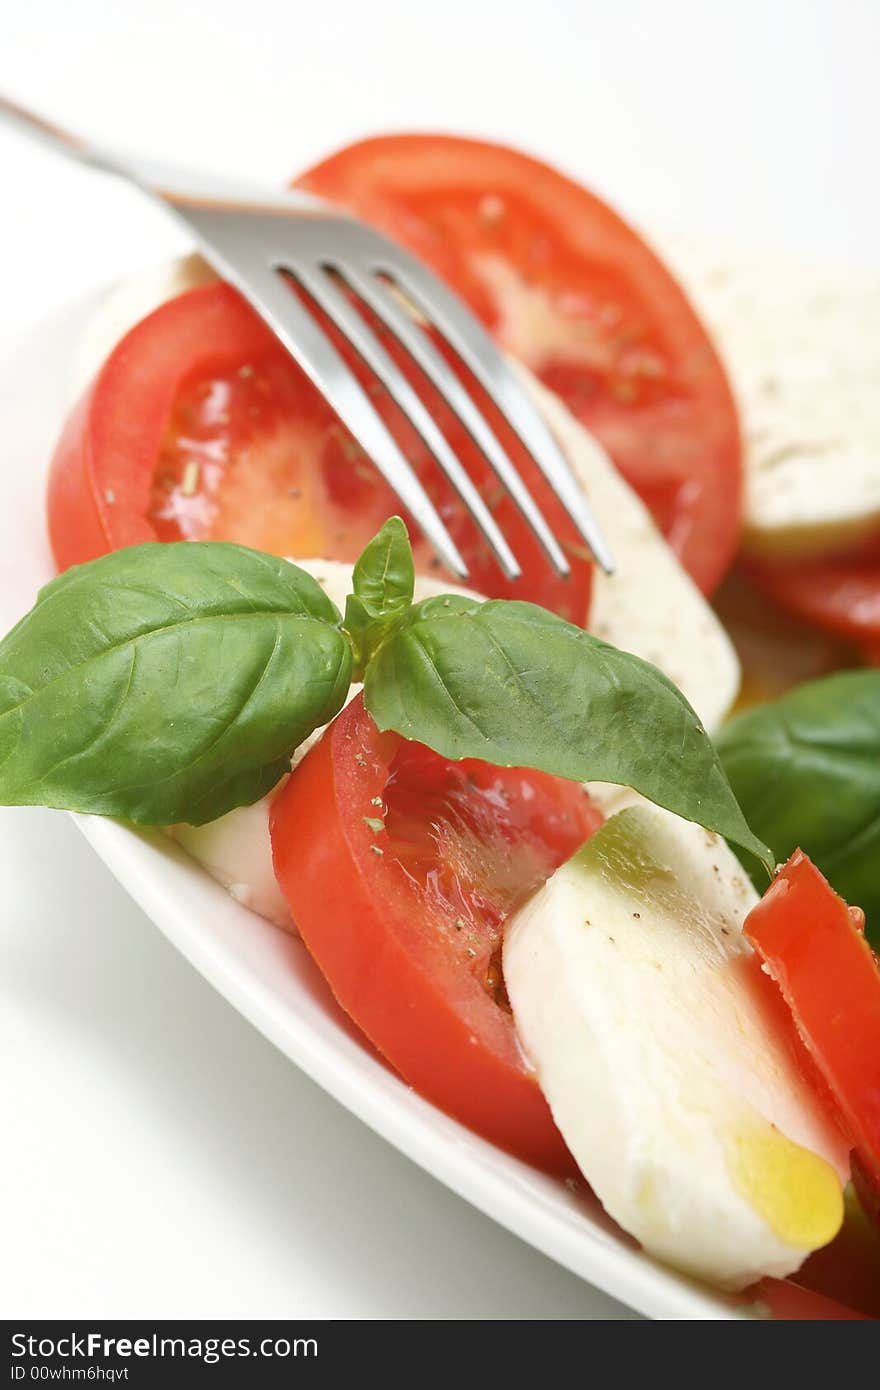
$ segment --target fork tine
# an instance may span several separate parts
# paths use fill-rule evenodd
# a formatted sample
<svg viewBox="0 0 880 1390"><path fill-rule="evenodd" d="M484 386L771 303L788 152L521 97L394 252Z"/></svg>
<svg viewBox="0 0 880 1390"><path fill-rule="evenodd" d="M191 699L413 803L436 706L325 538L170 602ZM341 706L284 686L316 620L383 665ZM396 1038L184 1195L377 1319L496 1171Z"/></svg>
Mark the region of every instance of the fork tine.
<svg viewBox="0 0 880 1390"><path fill-rule="evenodd" d="M312 247L311 266L317 238L322 243L319 265L339 266L350 285L399 338L473 437L532 528L559 573L571 573L563 551L486 420L428 338L401 309L379 277L385 276L404 290L449 343L517 433L605 571L613 573L613 561L587 503L553 435L487 334L466 308L420 261L369 227L302 192L273 195L224 181L206 189L205 177L137 160L91 145L0 96L0 119L10 120L70 156L126 179L166 207L192 230L211 264L234 284L277 335L370 456L446 564L462 578L468 577L464 561L435 507L362 388L303 304L281 284L278 272L303 257L291 254L291 246ZM515 560L472 495L466 501L509 574L518 573ZM422 434L434 432L405 392L406 412ZM432 450L449 473L449 459L442 445Z"/></svg>
<svg viewBox="0 0 880 1390"><path fill-rule="evenodd" d="M317 387L381 473L443 561L459 578L468 579L468 568L430 498L367 395L315 319L275 270L250 265L246 276L239 274L232 261L224 261L223 271L242 292Z"/></svg>
<svg viewBox="0 0 880 1390"><path fill-rule="evenodd" d="M297 264L291 273L340 330L387 389L401 410L420 435L447 477L462 499L495 555L506 576L512 580L521 576L521 568L487 505L422 401L380 342L369 325L324 270L313 271Z"/></svg>
<svg viewBox="0 0 880 1390"><path fill-rule="evenodd" d="M460 381L422 329L395 299L385 284L370 274L357 271L346 265L339 270L353 289L397 337L464 425L495 471L535 533L558 573L565 575L570 574L570 565L558 542L516 469L480 411Z"/></svg>
<svg viewBox="0 0 880 1390"><path fill-rule="evenodd" d="M598 562L607 574L614 573L614 561L575 477L552 433L495 344L476 319L442 283L437 277L414 258L395 248L395 260L374 267L377 271L390 277L409 296L431 324L438 328L514 429L569 514Z"/></svg>

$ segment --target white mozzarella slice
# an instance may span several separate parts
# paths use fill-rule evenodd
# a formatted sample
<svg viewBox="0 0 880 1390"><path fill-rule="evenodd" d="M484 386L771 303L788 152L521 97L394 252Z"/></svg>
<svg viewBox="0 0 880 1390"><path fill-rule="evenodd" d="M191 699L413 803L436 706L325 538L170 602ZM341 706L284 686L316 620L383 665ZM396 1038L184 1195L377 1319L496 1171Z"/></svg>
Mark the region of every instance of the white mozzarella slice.
<svg viewBox="0 0 880 1390"><path fill-rule="evenodd" d="M518 1034L558 1124L592 1189L612 1216L654 1256L726 1287L741 1288L765 1275L785 1276L836 1234L842 1219L842 1184L849 1172L846 1146L811 1094L763 991L764 980L741 933L742 920L757 896L737 860L718 836L644 803L617 813L511 920L504 940L504 975Z"/></svg>
<svg viewBox="0 0 880 1390"><path fill-rule="evenodd" d="M694 239L664 234L655 238L713 331L729 369L743 420L746 461L744 546L752 553L769 558L813 557L845 551L880 533L880 277L800 265L784 257L714 246Z"/></svg>
<svg viewBox="0 0 880 1390"><path fill-rule="evenodd" d="M681 689L711 734L717 730L734 703L739 689L740 669L735 650L711 608L674 556L643 503L611 464L603 450L554 394L545 389L520 364L515 364L576 473L611 548L617 567L613 576L594 570L589 629L602 639L653 663Z"/></svg>
<svg viewBox="0 0 880 1390"><path fill-rule="evenodd" d="M167 833L241 904L285 930L294 930L291 916L274 874L269 833L269 814L273 792L250 806L236 808L223 817L201 826L179 824L168 828Z"/></svg>

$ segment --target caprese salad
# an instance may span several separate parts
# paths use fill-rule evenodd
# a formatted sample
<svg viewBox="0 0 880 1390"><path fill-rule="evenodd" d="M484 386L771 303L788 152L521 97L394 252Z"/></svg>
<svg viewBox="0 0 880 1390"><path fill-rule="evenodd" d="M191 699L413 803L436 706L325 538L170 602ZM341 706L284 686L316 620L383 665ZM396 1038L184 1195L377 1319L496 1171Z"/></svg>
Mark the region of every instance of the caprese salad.
<svg viewBox="0 0 880 1390"><path fill-rule="evenodd" d="M613 577L599 572L514 437L504 440L571 556L571 578L555 576L474 444L388 336L387 344L446 433L524 563L521 581L505 581L422 443L345 344L337 340L438 505L469 566L472 589L451 584L367 457L251 308L196 257L128 282L101 309L72 367L76 395L52 460L47 524L59 573L0 646L0 802L54 806L164 827L244 904L303 939L337 1001L401 1076L437 1106L518 1157L562 1177L582 1176L610 1215L653 1256L732 1292L753 1288L776 1316L880 1316L880 972L871 946L880 944L880 671L869 669L880 645L880 458L874 338L853 343L880 291L784 275L745 257L668 244L706 323L657 252L598 198L545 165L507 148L450 137L377 137L343 150L298 179L299 185L351 209L421 254L467 302L509 354L581 481L619 564Z"/></svg>

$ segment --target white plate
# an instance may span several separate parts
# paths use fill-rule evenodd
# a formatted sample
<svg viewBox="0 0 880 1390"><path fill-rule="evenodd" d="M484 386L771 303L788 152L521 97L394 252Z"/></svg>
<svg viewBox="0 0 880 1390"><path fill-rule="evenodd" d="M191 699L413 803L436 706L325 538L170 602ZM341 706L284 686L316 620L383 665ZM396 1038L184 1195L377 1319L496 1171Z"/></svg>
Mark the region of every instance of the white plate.
<svg viewBox="0 0 880 1390"><path fill-rule="evenodd" d="M383 1137L464 1198L559 1263L646 1315L666 1319L728 1319L744 1315L729 1300L654 1263L629 1242L591 1199L509 1157L424 1102L361 1045L355 1031L334 1004L303 947L236 903L194 862L159 834L141 833L100 818L76 817L80 829L116 877L177 948L233 1006L318 1084ZM69 354L90 310L87 302L69 308L17 346L14 358L0 363L1 394L12 404L2 420L5 506L0 513L0 546L5 574L0 591L0 623L4 632L30 605L39 586L53 575L43 510L46 465L66 403Z"/></svg>

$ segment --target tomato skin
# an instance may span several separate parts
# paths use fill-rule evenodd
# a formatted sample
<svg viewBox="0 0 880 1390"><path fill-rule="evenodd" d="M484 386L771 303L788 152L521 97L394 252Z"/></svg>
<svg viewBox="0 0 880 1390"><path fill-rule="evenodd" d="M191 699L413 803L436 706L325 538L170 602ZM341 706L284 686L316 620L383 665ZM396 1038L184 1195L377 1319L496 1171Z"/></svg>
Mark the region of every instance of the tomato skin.
<svg viewBox="0 0 880 1390"><path fill-rule="evenodd" d="M880 970L863 933L864 918L858 908L849 908L800 849L793 854L744 923L744 934L769 968L791 1010L797 1029L830 1093L867 1178L880 1187Z"/></svg>
<svg viewBox="0 0 880 1390"><path fill-rule="evenodd" d="M395 867L386 839L363 827L385 794L392 758L405 741L393 734L378 734L358 695L301 763L273 803L270 821L275 871L300 933L341 1006L400 1074L424 1096L489 1140L529 1162L558 1175L577 1171L533 1074L527 1068L515 1038L511 1017L451 959L440 937L431 932L405 874ZM579 789L569 784L584 808L575 840L585 838L601 819Z"/></svg>
<svg viewBox="0 0 880 1390"><path fill-rule="evenodd" d="M51 463L47 500L50 539L59 570L117 548L158 539L148 517L151 487L166 424L177 393L188 376L232 369L250 356L265 352L275 339L233 287L213 282L159 307L131 330L117 345L66 424Z"/></svg>
<svg viewBox="0 0 880 1390"><path fill-rule="evenodd" d="M229 286L215 281L167 302L133 328L113 350L66 426L53 458L48 494L49 533L60 569L118 547L150 540L223 539L284 555L319 556L352 564L389 515L401 511L400 502L319 392L246 302ZM469 567L471 586L488 596L528 598L581 625L587 617L593 567L572 523L517 440L508 442L539 505L571 557L571 575L560 578L548 563L541 547L463 427L393 341L387 344L495 515L523 567L520 581L507 581L457 495L443 477L425 444L332 326L324 327L362 384L436 504ZM428 541L410 525L416 569L442 576Z"/></svg>
<svg viewBox="0 0 880 1390"><path fill-rule="evenodd" d="M592 193L538 160L497 144L448 136L403 134L370 138L342 149L302 175L296 185L347 207L413 250L462 296L503 347L526 362L604 444L615 463L646 502L681 560L703 591L711 593L732 561L739 539L742 478L741 444L735 403L720 359L680 286L638 234Z"/></svg>
<svg viewBox="0 0 880 1390"><path fill-rule="evenodd" d="M774 600L799 617L827 631L863 644L872 664L877 664L877 653L880 648L880 562L875 555L851 559L843 558L773 565L749 562L749 574Z"/></svg>
<svg viewBox="0 0 880 1390"><path fill-rule="evenodd" d="M764 1305L772 1320L816 1320L820 1321L841 1320L875 1320L873 1316L856 1310L833 1298L790 1281L767 1279L748 1291L744 1298Z"/></svg>
<svg viewBox="0 0 880 1390"><path fill-rule="evenodd" d="M48 526L50 542L58 570L63 570L72 565L93 559L107 552L110 547L104 522L105 505L101 508L89 475L89 450L86 444L94 391L93 387L86 391L66 421L52 458L48 486Z"/></svg>

